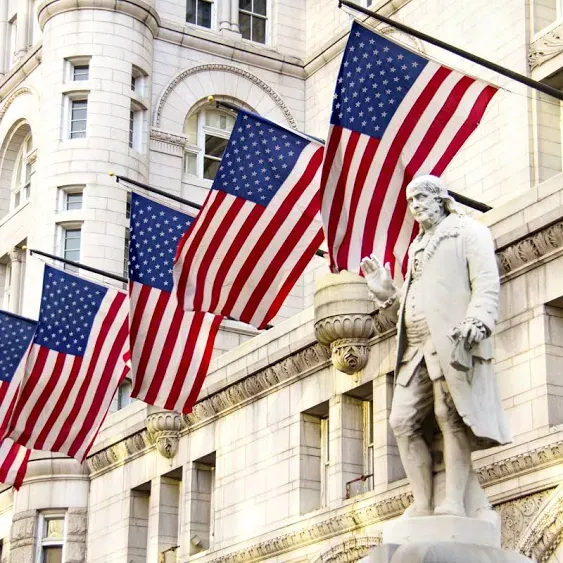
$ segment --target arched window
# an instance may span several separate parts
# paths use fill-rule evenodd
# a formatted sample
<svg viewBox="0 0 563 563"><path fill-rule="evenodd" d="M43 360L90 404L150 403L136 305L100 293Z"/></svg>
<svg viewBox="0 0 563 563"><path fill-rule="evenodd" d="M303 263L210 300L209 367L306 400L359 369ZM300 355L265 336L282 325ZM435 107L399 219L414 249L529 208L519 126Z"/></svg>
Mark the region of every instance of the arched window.
<svg viewBox="0 0 563 563"><path fill-rule="evenodd" d="M12 189L11 208L16 209L30 198L31 186L32 163L30 157L33 150L33 143L31 133L24 140L17 154L15 163L14 172L12 180Z"/></svg>
<svg viewBox="0 0 563 563"><path fill-rule="evenodd" d="M188 143L184 157L184 173L210 180L214 179L233 127L236 118L234 114L227 110L218 109L210 105L188 114L184 127L184 132L188 138Z"/></svg>

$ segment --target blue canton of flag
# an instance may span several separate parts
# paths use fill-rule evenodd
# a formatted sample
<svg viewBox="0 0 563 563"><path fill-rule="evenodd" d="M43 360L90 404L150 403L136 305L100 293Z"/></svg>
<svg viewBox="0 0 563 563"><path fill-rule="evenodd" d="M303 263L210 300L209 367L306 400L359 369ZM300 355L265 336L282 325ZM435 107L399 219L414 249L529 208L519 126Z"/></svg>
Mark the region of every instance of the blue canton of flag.
<svg viewBox="0 0 563 563"><path fill-rule="evenodd" d="M15 316L0 310L0 380L4 382L10 382L15 374L17 369L25 355L31 342L37 326L37 322Z"/></svg>
<svg viewBox="0 0 563 563"><path fill-rule="evenodd" d="M151 286L168 292L172 290L173 282L172 271L174 258L179 239L194 219L188 215L170 208L136 194L132 194L132 218L130 227L129 274L130 280Z"/></svg>
<svg viewBox="0 0 563 563"><path fill-rule="evenodd" d="M330 124L344 127L380 139L401 103L428 62L428 60L386 39L359 25L354 25L343 58L336 86Z"/></svg>
<svg viewBox="0 0 563 563"><path fill-rule="evenodd" d="M275 124L259 117L241 113L241 119L237 119L229 144L225 152L212 189L217 190L266 206L288 178L303 150L309 143Z"/></svg>

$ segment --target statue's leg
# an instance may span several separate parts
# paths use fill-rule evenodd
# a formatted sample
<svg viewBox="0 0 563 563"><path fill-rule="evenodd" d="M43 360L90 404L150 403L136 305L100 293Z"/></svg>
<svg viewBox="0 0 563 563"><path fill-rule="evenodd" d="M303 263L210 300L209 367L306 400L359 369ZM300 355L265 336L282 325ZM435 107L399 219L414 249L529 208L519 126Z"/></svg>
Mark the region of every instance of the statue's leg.
<svg viewBox="0 0 563 563"><path fill-rule="evenodd" d="M391 414L389 421L397 440L401 460L412 489L414 500L413 505L404 513L407 517L432 515L432 459L429 448L422 435L422 423L432 408L433 400L432 382L423 363L416 370L408 386L395 385Z"/></svg>
<svg viewBox="0 0 563 563"><path fill-rule="evenodd" d="M445 488L445 497L441 504L435 508L434 514L465 516L466 512L464 502L466 488L471 468L471 452L466 427L456 409L444 378L434 381L434 411L437 422L443 436L444 444Z"/></svg>

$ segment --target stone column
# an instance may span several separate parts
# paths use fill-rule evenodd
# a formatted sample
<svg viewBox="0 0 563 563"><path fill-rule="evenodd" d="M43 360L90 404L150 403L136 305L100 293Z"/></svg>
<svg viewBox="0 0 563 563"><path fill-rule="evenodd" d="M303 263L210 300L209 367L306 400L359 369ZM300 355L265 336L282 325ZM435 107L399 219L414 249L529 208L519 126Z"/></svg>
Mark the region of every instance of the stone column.
<svg viewBox="0 0 563 563"><path fill-rule="evenodd" d="M231 28L231 0L225 1L220 4L219 22L219 31L229 31Z"/></svg>
<svg viewBox="0 0 563 563"><path fill-rule="evenodd" d="M7 51L8 47L7 42L8 20L8 1L3 1L5 2L0 2L0 76L4 75L8 71L7 64Z"/></svg>
<svg viewBox="0 0 563 563"><path fill-rule="evenodd" d="M29 45L29 41L30 31L29 27L30 21L30 0L19 0L18 4L17 23L16 50L16 59L22 58L26 55Z"/></svg>
<svg viewBox="0 0 563 563"><path fill-rule="evenodd" d="M239 0L231 0L231 31L236 33L240 33L239 22Z"/></svg>
<svg viewBox="0 0 563 563"><path fill-rule="evenodd" d="M10 261L11 272L10 279L10 307L9 305L10 312L18 314L20 311L21 300L22 270L22 250L14 247L8 254Z"/></svg>

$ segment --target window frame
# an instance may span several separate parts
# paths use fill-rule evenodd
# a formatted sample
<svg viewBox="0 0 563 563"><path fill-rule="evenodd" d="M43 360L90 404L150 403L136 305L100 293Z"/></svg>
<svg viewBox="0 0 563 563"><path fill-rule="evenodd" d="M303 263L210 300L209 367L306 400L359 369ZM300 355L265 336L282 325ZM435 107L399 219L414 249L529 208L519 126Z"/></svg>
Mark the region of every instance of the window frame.
<svg viewBox="0 0 563 563"><path fill-rule="evenodd" d="M202 29L216 30L216 4L215 0L195 0L196 4L195 22L189 22L187 19L187 3L191 0L185 0L185 10L184 19L186 25L195 26ZM197 23L199 10L199 4L202 2L211 5L210 22L210 26L201 25Z"/></svg>
<svg viewBox="0 0 563 563"><path fill-rule="evenodd" d="M270 4L269 0L266 0L266 13L265 15L254 12L254 4L255 0L251 0L252 10L243 9L239 7L239 29L241 29L240 18L240 14L244 14L250 16L250 35L249 39L243 36L243 39L249 41L263 45L269 44L270 37L269 26L269 22ZM252 25L253 21L253 18L264 20L264 42L258 41L253 38L253 29ZM242 36L242 29L241 34Z"/></svg>
<svg viewBox="0 0 563 563"><path fill-rule="evenodd" d="M132 379L126 376L119 385L117 390L116 405L116 412L125 408L134 402L135 398L131 397L131 393L133 389L132 384ZM130 388L128 397L128 401L126 404L122 404L122 388L127 384Z"/></svg>
<svg viewBox="0 0 563 563"><path fill-rule="evenodd" d="M20 208L30 199L31 193L31 178L35 171L33 167L32 155L34 154L35 150L33 146L33 137L31 131L25 137L18 151L14 164L14 171L12 177L10 200L10 210L13 211ZM23 193L25 197L22 200L21 196Z"/></svg>
<svg viewBox="0 0 563 563"><path fill-rule="evenodd" d="M83 98L70 99L70 104L69 117L68 128L68 139L81 139L87 137L88 113L88 98L87 96ZM81 109L85 109L86 115L85 119L73 119L74 104L78 103L83 103L85 104L84 108L78 108ZM73 131L73 123L84 121L84 129L82 130ZM73 133L84 133L79 135Z"/></svg>
<svg viewBox="0 0 563 563"><path fill-rule="evenodd" d="M80 262L80 258L82 254L82 232L83 222L65 222L58 225L60 232L58 239L59 241L57 255L65 259L74 261L75 262ZM66 244L67 240L67 231L80 231L78 254L78 259L68 258L67 253ZM67 264L63 264L63 269L69 272L74 273L78 272L78 268Z"/></svg>
<svg viewBox="0 0 563 563"><path fill-rule="evenodd" d="M65 561L65 540L67 533L67 524L66 511L47 511L38 513L38 528L39 532L37 535L36 556L35 560L39 563L45 563L44 552L44 547L61 547L62 555L62 561ZM63 531L61 539L50 539L45 537L46 531L46 525L49 520L59 520L63 519Z"/></svg>
<svg viewBox="0 0 563 563"><path fill-rule="evenodd" d="M6 58L7 68L9 72L15 65L16 61L15 55L17 44L17 35L18 19L16 14L8 21L7 28L7 33L6 42L8 51L6 54Z"/></svg>
<svg viewBox="0 0 563 563"><path fill-rule="evenodd" d="M321 446L321 486L320 503L321 507L328 507L330 500L329 496L330 472L330 419L329 414L320 418Z"/></svg>

